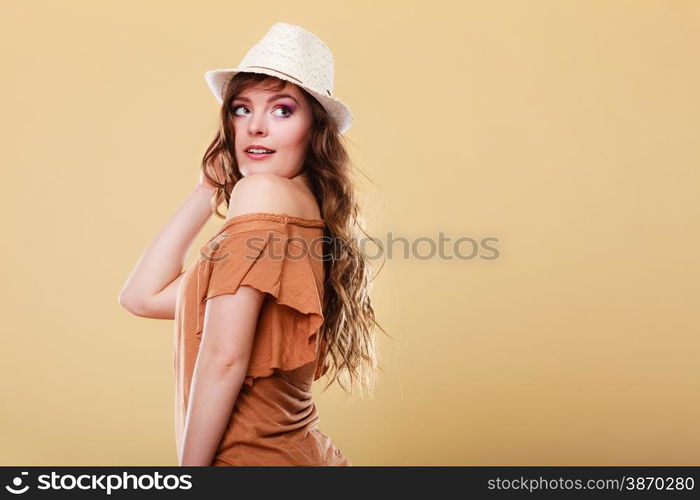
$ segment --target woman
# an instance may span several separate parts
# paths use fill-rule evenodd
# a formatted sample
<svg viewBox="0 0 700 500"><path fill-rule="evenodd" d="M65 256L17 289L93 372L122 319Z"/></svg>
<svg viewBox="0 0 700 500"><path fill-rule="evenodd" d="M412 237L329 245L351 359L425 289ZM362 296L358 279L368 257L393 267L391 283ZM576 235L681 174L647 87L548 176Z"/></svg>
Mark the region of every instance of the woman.
<svg viewBox="0 0 700 500"><path fill-rule="evenodd" d="M340 136L351 124L351 113L341 101L331 96L333 65L329 50L315 35L297 26L277 22L260 42L250 50L237 69L208 71L205 78L222 106L220 130L204 156L199 183L141 257L120 294L120 303L135 315L175 320L176 432L179 465L290 465L295 466L352 465L319 427L320 418L311 397L311 383L333 368L330 383L344 379L372 389L378 366L373 333L374 313L368 294L370 269L357 244L358 213L349 176L349 158ZM181 271L187 249L213 212L217 214L221 200L228 205L226 220L189 269Z"/></svg>

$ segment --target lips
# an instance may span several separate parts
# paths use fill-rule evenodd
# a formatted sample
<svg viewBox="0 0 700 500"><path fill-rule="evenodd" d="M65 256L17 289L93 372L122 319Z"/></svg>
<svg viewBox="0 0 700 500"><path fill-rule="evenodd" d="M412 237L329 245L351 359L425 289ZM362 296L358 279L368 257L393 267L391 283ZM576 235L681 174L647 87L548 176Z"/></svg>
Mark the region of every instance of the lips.
<svg viewBox="0 0 700 500"><path fill-rule="evenodd" d="M264 160L270 158L276 152L270 153L251 153L247 151L244 151L245 155L249 158L253 160Z"/></svg>
<svg viewBox="0 0 700 500"><path fill-rule="evenodd" d="M266 150L270 151L274 153L276 151L272 149L261 145L254 144L247 147L246 147L244 151L247 152L252 149L265 150Z"/></svg>

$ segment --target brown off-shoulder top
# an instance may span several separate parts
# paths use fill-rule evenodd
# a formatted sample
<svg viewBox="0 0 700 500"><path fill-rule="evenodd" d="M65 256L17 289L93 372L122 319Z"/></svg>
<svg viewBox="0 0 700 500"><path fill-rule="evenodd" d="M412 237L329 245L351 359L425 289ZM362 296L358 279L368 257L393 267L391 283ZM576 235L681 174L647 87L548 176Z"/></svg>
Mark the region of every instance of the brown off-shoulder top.
<svg viewBox="0 0 700 500"><path fill-rule="evenodd" d="M248 285L266 293L257 324L253 347L246 375L212 464L216 466L340 466L351 464L319 426L320 418L311 393L312 382L326 373L319 358L320 337L318 331L324 320L322 308L324 288L323 239L325 224L322 219L306 219L285 214L251 213L232 217L225 221L216 235L201 248L199 255L183 276L177 296L174 339L175 403L176 448L180 452L192 377L204 325L205 301L214 296L236 292L240 285Z"/></svg>

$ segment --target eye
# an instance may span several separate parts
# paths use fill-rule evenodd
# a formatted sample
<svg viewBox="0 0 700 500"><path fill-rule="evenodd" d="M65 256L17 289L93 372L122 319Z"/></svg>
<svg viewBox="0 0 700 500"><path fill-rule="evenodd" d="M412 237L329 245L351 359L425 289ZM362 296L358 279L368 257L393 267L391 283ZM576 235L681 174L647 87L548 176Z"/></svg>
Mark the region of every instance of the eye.
<svg viewBox="0 0 700 500"><path fill-rule="evenodd" d="M280 115L278 116L286 117L290 116L292 113L291 114L291 110L288 106L282 105L275 107L275 110L279 109L283 110L286 114Z"/></svg>
<svg viewBox="0 0 700 500"><path fill-rule="evenodd" d="M285 118L291 116L293 110L289 106L283 105L279 105L274 108L274 111L281 110L283 111L283 114L276 115ZM249 109L245 106L241 105L232 106L232 114L240 116L241 115L236 112L240 109Z"/></svg>

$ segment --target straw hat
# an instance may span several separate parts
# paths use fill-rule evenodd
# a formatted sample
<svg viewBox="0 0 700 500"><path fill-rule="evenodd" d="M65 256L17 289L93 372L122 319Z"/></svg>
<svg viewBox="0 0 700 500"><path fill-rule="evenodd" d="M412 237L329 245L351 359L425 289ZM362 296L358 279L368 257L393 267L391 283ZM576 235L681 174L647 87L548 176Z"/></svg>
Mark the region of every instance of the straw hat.
<svg viewBox="0 0 700 500"><path fill-rule="evenodd" d="M316 98L336 123L341 134L348 130L352 122L352 117L349 107L338 98L332 96L333 88L334 63L331 51L317 36L299 26L278 22L273 25L262 39L250 49L237 67L229 69L215 69L206 72L204 76L209 87L221 105L223 102L224 87L232 76L239 72L246 72L266 74L291 82L303 88Z"/></svg>

